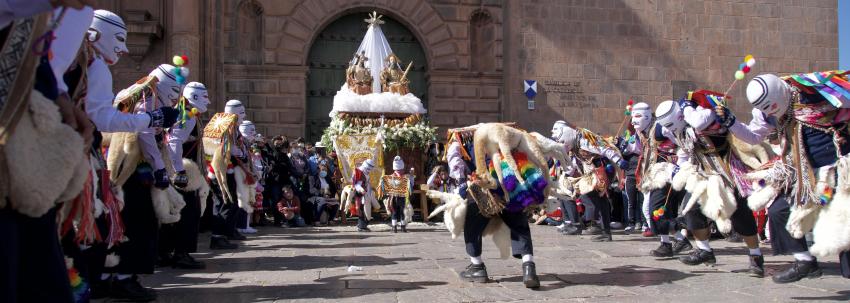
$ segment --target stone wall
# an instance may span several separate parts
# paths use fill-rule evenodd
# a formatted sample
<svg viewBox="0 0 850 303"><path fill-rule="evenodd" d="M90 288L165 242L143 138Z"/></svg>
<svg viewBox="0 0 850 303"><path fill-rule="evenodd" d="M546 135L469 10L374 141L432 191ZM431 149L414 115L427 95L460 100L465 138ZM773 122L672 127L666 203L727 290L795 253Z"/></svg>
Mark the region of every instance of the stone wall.
<svg viewBox="0 0 850 303"><path fill-rule="evenodd" d="M788 73L837 69L837 0L799 1L787 0L738 1L660 0L544 0L532 1L508 0L505 8L506 32L506 102L505 117L531 129L548 131L553 121L561 117L604 134L614 133L624 118L623 112L628 99L650 103L653 107L661 101L673 98L672 94L693 87L725 91L734 79L733 74L743 57L749 53L756 57L758 63L749 78L760 73ZM540 95L536 99L536 111L527 110L522 84L523 79L538 79ZM745 82L731 92L733 96L732 107L744 121L749 121L749 106L743 93Z"/></svg>
<svg viewBox="0 0 850 303"><path fill-rule="evenodd" d="M530 0L369 0L170 0L99 0L98 6L116 11L129 22L131 54L113 68L116 93L176 53L190 55L191 81L202 81L210 87L211 110L221 111L226 100L236 98L246 102L249 116L266 135L303 136L306 107L307 56L317 34L339 16L376 10L406 25L422 44L427 60L429 107L433 124L444 128L493 121L514 121L531 130L548 132L553 121L563 118L602 133L613 133L623 120L623 110L629 98L654 105L692 87L725 91L739 62L749 52L759 60L751 76L765 72L791 73L837 68L837 0ZM528 110L521 82L527 78L540 82L535 111ZM742 84L733 91L733 109L748 120Z"/></svg>

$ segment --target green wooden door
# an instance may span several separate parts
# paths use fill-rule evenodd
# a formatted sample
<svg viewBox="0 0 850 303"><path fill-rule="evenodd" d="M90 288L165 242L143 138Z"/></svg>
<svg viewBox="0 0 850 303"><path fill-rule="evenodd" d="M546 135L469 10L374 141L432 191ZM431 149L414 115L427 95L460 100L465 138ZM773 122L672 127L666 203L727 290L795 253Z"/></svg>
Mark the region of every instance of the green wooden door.
<svg viewBox="0 0 850 303"><path fill-rule="evenodd" d="M333 97L344 83L345 79L344 71L361 42L368 26L363 20L368 18L366 11L341 17L329 25L319 34L311 48L308 59L309 71L306 96L307 100L307 121L305 137L309 142L319 141L324 130L330 123L329 113L333 105ZM401 58L404 67L412 60L414 64L409 75L411 92L420 98L427 109L427 76L425 55L419 42L407 28L391 18L384 16L385 23L381 27L394 53Z"/></svg>

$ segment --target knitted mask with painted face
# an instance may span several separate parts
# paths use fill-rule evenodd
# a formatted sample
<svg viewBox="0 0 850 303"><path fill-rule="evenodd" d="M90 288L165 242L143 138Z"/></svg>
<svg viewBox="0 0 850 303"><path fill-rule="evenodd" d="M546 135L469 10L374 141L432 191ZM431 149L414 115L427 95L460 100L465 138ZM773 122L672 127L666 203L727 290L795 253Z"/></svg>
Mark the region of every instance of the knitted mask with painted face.
<svg viewBox="0 0 850 303"><path fill-rule="evenodd" d="M197 82L189 82L183 90L182 96L196 109L201 113L206 112L209 103L208 94L207 90L204 84Z"/></svg>
<svg viewBox="0 0 850 303"><path fill-rule="evenodd" d="M245 118L245 109L241 101L237 100L228 100L225 106L225 113L237 114L239 122L241 123Z"/></svg>
<svg viewBox="0 0 850 303"><path fill-rule="evenodd" d="M156 85L157 93L159 101L165 106L173 106L178 101L181 94L181 86L177 81L176 75L174 73L175 66L167 64L161 64L150 73L149 76L153 76L157 78L158 82ZM185 73L184 77L188 76L188 69L183 67L184 72L181 72L181 74Z"/></svg>
<svg viewBox="0 0 850 303"><path fill-rule="evenodd" d="M241 134L248 142L252 142L256 137L256 130L255 126L252 121L245 120L241 124L240 123L239 130Z"/></svg>
<svg viewBox="0 0 850 303"><path fill-rule="evenodd" d="M560 120L555 122L553 126L552 133L552 139L565 145L570 147L575 146L578 138L578 131L563 120Z"/></svg>
<svg viewBox="0 0 850 303"><path fill-rule="evenodd" d="M684 120L684 115L678 103L671 100L660 103L656 110L658 124L659 122L662 126L675 134L681 134L686 127L686 123Z"/></svg>
<svg viewBox="0 0 850 303"><path fill-rule="evenodd" d="M99 56L109 65L113 65L117 63L122 55L128 54L128 50L126 45L127 31L124 21L117 15L109 11L103 10L96 10L89 29L87 36L88 41L92 43L92 45Z"/></svg>
<svg viewBox="0 0 850 303"><path fill-rule="evenodd" d="M652 114L650 106L647 103L641 102L633 105L631 112L631 123L637 131L641 132L645 130L651 126L652 120Z"/></svg>
<svg viewBox="0 0 850 303"><path fill-rule="evenodd" d="M786 82L775 75L771 74L764 74L753 78L749 83L746 89L746 94L749 101L753 107L760 110L764 113L771 116L778 117L784 115L788 108L792 94L791 87Z"/></svg>
<svg viewBox="0 0 850 303"><path fill-rule="evenodd" d="M363 161L359 167L359 168L363 173L368 174L373 168L374 170L374 162L370 159L365 159L367 160Z"/></svg>
<svg viewBox="0 0 850 303"><path fill-rule="evenodd" d="M400 171L404 170L405 165L403 159L399 156L395 156L393 160L392 166L394 171Z"/></svg>

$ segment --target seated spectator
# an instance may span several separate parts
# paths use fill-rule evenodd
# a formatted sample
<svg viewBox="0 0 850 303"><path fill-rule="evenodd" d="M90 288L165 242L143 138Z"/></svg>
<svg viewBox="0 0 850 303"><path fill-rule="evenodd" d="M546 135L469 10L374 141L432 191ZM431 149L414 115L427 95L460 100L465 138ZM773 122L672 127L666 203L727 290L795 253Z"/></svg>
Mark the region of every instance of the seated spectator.
<svg viewBox="0 0 850 303"><path fill-rule="evenodd" d="M454 180L450 178L447 170L444 165L438 165L433 168L432 173L428 179L427 182L429 189L436 190L443 192L449 192L453 193L456 192L457 185L455 184Z"/></svg>
<svg viewBox="0 0 850 303"><path fill-rule="evenodd" d="M329 209L330 205L328 201L333 200L336 194L336 186L332 181L327 164L323 162L318 164L316 174L309 177L309 190L310 198L307 200L314 205L316 210L314 219L315 219L314 225L325 224L335 218L337 209ZM321 217L324 212L327 216L326 219L322 222Z"/></svg>
<svg viewBox="0 0 850 303"><path fill-rule="evenodd" d="M559 207L553 211L549 212L545 209L541 208L539 212L535 216L535 220L534 224L539 225L560 226L563 222L563 213Z"/></svg>
<svg viewBox="0 0 850 303"><path fill-rule="evenodd" d="M282 192L283 192L281 200L277 203L278 211L283 215L283 225L287 227L302 227L306 226L304 220L301 216L301 204L299 199L295 196L291 187L285 185Z"/></svg>

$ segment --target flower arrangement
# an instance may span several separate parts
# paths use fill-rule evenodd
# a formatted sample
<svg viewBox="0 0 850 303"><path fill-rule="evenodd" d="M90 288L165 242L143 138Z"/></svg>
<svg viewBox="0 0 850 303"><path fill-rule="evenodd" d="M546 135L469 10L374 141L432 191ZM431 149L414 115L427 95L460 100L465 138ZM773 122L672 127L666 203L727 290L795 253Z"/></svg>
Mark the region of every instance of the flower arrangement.
<svg viewBox="0 0 850 303"><path fill-rule="evenodd" d="M390 126L388 125L381 126L368 124L360 126L356 125L348 120L334 117L331 122L328 128L326 128L322 136L321 141L325 146L333 146L333 138L339 135L381 134L384 139L384 146L388 151L392 151L404 148L425 148L431 143L436 141L436 127L431 127L427 120L421 119L414 123L402 123Z"/></svg>

